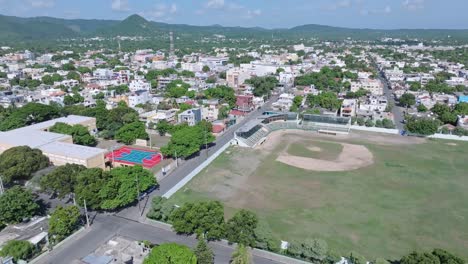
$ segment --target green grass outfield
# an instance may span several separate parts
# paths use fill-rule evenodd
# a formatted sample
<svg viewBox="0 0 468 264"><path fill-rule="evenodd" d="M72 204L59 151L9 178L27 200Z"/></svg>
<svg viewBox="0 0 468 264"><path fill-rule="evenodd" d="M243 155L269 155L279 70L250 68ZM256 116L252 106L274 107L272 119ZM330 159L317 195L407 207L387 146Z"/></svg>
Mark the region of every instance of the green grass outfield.
<svg viewBox="0 0 468 264"><path fill-rule="evenodd" d="M364 143L374 155L375 163L368 167L346 172L319 172L307 171L276 162L277 153L272 152L264 153L259 150L231 148L220 156L214 162L171 198L171 202L179 205L185 202L210 199L224 201L227 217L240 208L245 208L256 212L262 221L266 221L277 235L283 240L304 239L311 237L317 237L326 240L331 248L342 254L346 254L353 249L371 260L377 257L396 259L413 250L426 250L438 247L453 251L468 260L468 143L456 142L456 146L446 144L450 141L436 141L430 140L423 144L405 145L379 145ZM254 159L258 160L256 165Z"/></svg>

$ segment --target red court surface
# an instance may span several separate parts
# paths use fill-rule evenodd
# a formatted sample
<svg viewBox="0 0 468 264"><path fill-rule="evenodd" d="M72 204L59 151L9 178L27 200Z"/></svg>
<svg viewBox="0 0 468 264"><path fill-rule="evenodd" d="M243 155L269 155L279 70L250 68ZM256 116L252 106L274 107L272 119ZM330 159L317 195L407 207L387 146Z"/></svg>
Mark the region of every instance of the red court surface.
<svg viewBox="0 0 468 264"><path fill-rule="evenodd" d="M106 158L114 162L130 165L140 165L146 168L151 168L157 165L161 162L162 158L162 154L156 151L146 150L125 146L118 149L106 155Z"/></svg>

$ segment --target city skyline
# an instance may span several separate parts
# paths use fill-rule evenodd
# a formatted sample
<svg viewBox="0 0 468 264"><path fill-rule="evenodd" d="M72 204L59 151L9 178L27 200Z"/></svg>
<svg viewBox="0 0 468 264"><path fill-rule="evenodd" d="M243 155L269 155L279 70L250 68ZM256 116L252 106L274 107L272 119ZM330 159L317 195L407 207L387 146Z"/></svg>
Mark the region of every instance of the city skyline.
<svg viewBox="0 0 468 264"><path fill-rule="evenodd" d="M397 29L404 28L459 29L468 29L468 20L464 16L464 12L468 7L468 2L461 0L438 1L434 0L379 0L375 1L363 0L336 0L332 1L318 0L314 1L300 0L292 0L285 7L284 2L276 0L265 0L253 1L239 0L165 1L103 0L98 2L89 0L76 1L72 2L61 0L0 0L0 14L24 17L45 16L68 18L121 20L132 14L138 14L149 20L177 24L206 25L219 24L225 26L262 27L267 28L287 28L307 24L316 24L354 28Z"/></svg>

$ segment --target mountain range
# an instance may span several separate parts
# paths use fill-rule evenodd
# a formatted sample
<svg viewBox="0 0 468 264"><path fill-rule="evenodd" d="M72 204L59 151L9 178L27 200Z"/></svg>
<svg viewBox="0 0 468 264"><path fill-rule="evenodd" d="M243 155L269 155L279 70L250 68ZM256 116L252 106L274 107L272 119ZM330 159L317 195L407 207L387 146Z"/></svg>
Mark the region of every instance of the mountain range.
<svg viewBox="0 0 468 264"><path fill-rule="evenodd" d="M312 24L299 26L287 29L268 29L257 27L248 28L244 27L226 27L218 25L206 26L197 26L181 24L171 24L149 21L138 15L132 15L122 21L112 20L65 19L49 17L39 17L25 18L0 15L0 42L27 41L47 40L63 38L103 36L153 36L157 34L164 34L171 31L182 36L192 37L209 36L216 34L224 35L228 37L239 37L270 38L274 36L278 38L293 38L314 37L326 40L334 40L348 38L370 40L383 37L440 39L449 38L460 40L468 40L468 30L438 29L403 29L391 30L369 29L358 29L328 26Z"/></svg>

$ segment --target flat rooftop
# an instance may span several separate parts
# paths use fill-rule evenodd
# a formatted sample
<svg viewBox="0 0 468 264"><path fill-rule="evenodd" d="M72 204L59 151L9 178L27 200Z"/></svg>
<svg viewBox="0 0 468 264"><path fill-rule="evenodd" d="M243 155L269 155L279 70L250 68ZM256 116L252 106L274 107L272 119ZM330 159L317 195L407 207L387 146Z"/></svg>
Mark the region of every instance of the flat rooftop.
<svg viewBox="0 0 468 264"><path fill-rule="evenodd" d="M0 132L0 145L5 149L20 146L28 146L32 148L37 148L50 155L65 156L71 159L84 160L94 157L99 154L103 154L107 151L105 150L97 148L78 145L66 142L71 140L71 136L68 135L44 131L59 122L65 123L71 125L82 124L88 122L94 122L96 118L80 116L70 115L68 116L55 119L20 128L4 132Z"/></svg>

